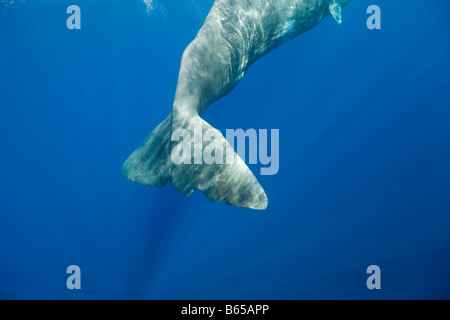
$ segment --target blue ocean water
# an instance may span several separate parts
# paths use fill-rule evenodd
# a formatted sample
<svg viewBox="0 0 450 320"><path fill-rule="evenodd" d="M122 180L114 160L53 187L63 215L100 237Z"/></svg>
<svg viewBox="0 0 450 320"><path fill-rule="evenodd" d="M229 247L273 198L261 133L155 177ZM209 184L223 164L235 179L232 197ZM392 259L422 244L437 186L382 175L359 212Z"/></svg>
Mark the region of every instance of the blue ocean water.
<svg viewBox="0 0 450 320"><path fill-rule="evenodd" d="M137 146L171 111L182 53L201 26L214 0L139 1L99 0L32 0L24 1L0 1L0 141L1 145L0 212L0 299L441 299L450 297L450 29L448 1L355 0L345 8L341 27L331 18L257 62L232 93L214 104L203 117L217 129L237 128L280 129L280 170L276 176L259 176L259 165L251 167L269 197L269 208L262 212L211 203L199 191L189 198L167 186L161 189L134 184L120 177L121 165ZM366 286L366 267L374 264L381 267L382 290L369 291ZM66 286L66 267L77 264L82 269L82 289L70 291ZM382 9L382 30L366 29L366 8L374 3ZM66 29L67 7L73 3L81 8L82 30Z"/></svg>

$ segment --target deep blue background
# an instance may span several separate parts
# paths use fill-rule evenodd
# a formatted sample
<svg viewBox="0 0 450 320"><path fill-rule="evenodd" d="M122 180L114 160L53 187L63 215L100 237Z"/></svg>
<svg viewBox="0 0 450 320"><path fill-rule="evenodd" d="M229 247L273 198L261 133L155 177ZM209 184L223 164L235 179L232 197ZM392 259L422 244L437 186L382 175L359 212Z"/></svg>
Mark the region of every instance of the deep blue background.
<svg viewBox="0 0 450 320"><path fill-rule="evenodd" d="M232 94L217 102L204 116L217 129L235 128L280 129L280 174L260 177L258 166L251 166L269 196L269 209L261 212L211 203L199 192L188 198L168 186L158 189L131 183L120 176L121 165L131 152L171 111L182 52L201 26L213 1L176 1L154 0L155 9L148 11L143 1L30 0L6 7L0 2L0 298L90 298L199 299L404 298L450 298L450 21L449 1L354 0L344 11L344 23L340 27L330 17L311 31L294 40L257 62ZM82 268L82 291L69 291L66 287L66 268L73 263ZM382 269L382 291L369 291L366 287L366 268L375 263ZM66 29L66 7L72 3L82 7L82 30ZM373 3L382 8L382 31L368 31L366 8Z"/></svg>

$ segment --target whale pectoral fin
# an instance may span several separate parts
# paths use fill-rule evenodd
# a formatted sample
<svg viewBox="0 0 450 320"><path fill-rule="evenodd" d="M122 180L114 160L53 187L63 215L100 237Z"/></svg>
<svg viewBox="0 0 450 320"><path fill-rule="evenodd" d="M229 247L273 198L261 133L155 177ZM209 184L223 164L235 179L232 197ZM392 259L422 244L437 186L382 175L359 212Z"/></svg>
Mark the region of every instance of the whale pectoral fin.
<svg viewBox="0 0 450 320"><path fill-rule="evenodd" d="M342 10L339 0L331 0L329 6L329 10L332 15L338 24L341 24L342 22Z"/></svg>
<svg viewBox="0 0 450 320"><path fill-rule="evenodd" d="M170 147L171 125L171 116L170 116L156 128L133 153L127 160L123 166L122 171L122 176L134 182L150 186L162 187L168 182L171 161L170 163Z"/></svg>
<svg viewBox="0 0 450 320"><path fill-rule="evenodd" d="M178 164L173 163L170 172L170 182L177 190L189 196L193 193L195 189L201 190L211 202L220 202L225 200L228 205L262 210L266 208L268 204L268 199L263 189L255 177L245 163L235 152L221 133L199 117L194 120L202 128L203 136L214 136L208 143L204 143L200 146L203 157L201 163L195 164L195 153L194 142L192 142L191 151L191 157L182 163ZM192 120L190 125L184 125L184 128L191 132L191 136L194 137L193 126ZM213 157L217 161L211 161ZM223 161L217 160L221 158Z"/></svg>

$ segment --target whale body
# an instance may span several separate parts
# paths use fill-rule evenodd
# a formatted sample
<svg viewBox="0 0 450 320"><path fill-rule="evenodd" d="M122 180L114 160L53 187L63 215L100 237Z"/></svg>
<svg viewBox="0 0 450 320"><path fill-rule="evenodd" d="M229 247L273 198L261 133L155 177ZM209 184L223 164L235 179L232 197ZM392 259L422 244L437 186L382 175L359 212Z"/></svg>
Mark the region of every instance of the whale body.
<svg viewBox="0 0 450 320"><path fill-rule="evenodd" d="M146 185L161 187L170 181L174 188L187 195L191 195L195 189L201 190L210 201L217 202L225 201L230 205L255 209L265 209L268 205L268 199L262 187L241 158L232 151L234 163L210 164L195 162L174 164L171 158L173 148L172 133L181 128L186 130L194 136L194 127L200 127L203 132L215 129L201 118L206 109L215 101L231 92L254 62L274 49L317 25L330 14L341 24L341 8L351 0L216 0L203 25L196 37L185 50L183 54L172 112L144 141L127 160L122 169L122 175L129 180ZM229 150L233 148L217 130L216 140L210 142ZM192 159L195 152L192 145Z"/></svg>

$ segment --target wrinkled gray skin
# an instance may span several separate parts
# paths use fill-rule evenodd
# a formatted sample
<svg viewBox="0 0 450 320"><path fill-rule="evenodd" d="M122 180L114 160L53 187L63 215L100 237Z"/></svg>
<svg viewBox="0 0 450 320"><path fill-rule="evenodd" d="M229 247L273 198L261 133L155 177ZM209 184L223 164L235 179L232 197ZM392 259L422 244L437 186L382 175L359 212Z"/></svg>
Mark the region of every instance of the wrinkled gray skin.
<svg viewBox="0 0 450 320"><path fill-rule="evenodd" d="M174 143L170 141L171 133L180 127L189 130L193 138L193 124L201 124L204 132L212 127L200 117L212 103L230 92L243 77L251 64L283 43L292 39L315 26L325 17L330 14L330 5L337 1L342 7L351 0L216 0L203 26L192 43L185 50L182 59L172 114L152 132L136 151L132 154L123 167L122 174L132 181L152 186L164 186L169 179L174 188L189 196L196 189L201 190L210 201L219 202L225 199L227 204L256 209L265 209L268 204L267 196L257 180L242 160L235 154L235 164L212 165L200 164L189 164L173 165L170 156ZM215 143L226 148L231 148L223 137Z"/></svg>
<svg viewBox="0 0 450 320"><path fill-rule="evenodd" d="M174 114L184 117L186 113L193 113L201 116L214 101L229 93L242 78L251 64L283 43L288 41L317 25L325 17L330 14L329 10L330 0L216 0L203 26L192 43L187 47L183 55L174 104ZM345 5L351 0L340 0L341 7Z"/></svg>

